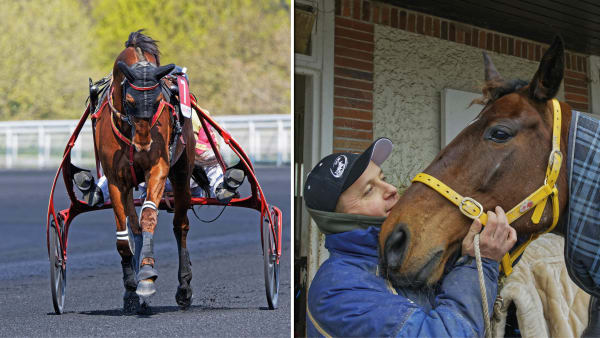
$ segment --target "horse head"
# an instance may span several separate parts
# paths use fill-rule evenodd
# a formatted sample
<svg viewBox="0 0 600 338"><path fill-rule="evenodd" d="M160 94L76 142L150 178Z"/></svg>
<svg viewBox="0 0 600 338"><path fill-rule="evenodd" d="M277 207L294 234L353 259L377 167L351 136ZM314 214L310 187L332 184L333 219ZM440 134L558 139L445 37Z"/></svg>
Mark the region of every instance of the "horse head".
<svg viewBox="0 0 600 338"><path fill-rule="evenodd" d="M126 116L130 124L134 128L133 143L137 151L149 151L152 141L150 133L152 116L158 111L160 100L166 100L160 85L161 78L174 70L175 64L160 66L159 61L159 51L156 41L147 36L142 34L141 30L131 33L128 40L125 44L125 48L116 59L113 70L113 103L115 108Z"/></svg>
<svg viewBox="0 0 600 338"><path fill-rule="evenodd" d="M477 117L450 143L441 151L424 171L463 195L471 197L480 203L484 210L492 210L498 205L508 211L545 183L545 177L552 145L553 112L551 99L557 94L564 72L564 49L562 40L558 36L544 55L537 71L529 83L521 80L503 80L490 59L484 52L485 81L483 96L479 101L484 107ZM422 183L414 182L405 192L384 223L379 237L381 271L397 287L419 287L436 284L443 275L445 266L452 264L460 255L462 241L468 230L471 220L463 215L456 206L434 190ZM552 203L547 203L538 224L532 223L530 211L511 224L521 237L538 232L550 226L553 220ZM567 104L561 103L562 120L560 149L565 153L571 111ZM559 193L559 210L565 210L568 188L565 170L561 170L556 183ZM563 156L563 169L567 156Z"/></svg>
<svg viewBox="0 0 600 338"><path fill-rule="evenodd" d="M133 140L134 145L137 151L149 151L152 141L150 133L151 125L151 119L158 110L161 100L165 100L162 89L160 85L161 78L169 73L174 69L175 65L171 64L159 67L147 61L141 61L129 66L124 61L118 61L117 65L119 69L124 75L126 79L122 85L122 106L126 115L133 119L136 131Z"/></svg>

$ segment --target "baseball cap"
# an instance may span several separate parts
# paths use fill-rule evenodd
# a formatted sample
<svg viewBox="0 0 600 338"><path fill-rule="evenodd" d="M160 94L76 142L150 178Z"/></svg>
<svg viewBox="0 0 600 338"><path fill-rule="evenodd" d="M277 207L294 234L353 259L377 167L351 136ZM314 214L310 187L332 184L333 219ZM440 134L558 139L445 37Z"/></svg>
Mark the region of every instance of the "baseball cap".
<svg viewBox="0 0 600 338"><path fill-rule="evenodd" d="M379 138L372 143L362 154L351 153L347 152L331 154L322 159L311 171L307 177L304 188L304 199L308 208L325 211L334 211L340 195L358 179L366 169L370 161L372 161L379 166L389 157L393 147L391 140L387 138Z"/></svg>

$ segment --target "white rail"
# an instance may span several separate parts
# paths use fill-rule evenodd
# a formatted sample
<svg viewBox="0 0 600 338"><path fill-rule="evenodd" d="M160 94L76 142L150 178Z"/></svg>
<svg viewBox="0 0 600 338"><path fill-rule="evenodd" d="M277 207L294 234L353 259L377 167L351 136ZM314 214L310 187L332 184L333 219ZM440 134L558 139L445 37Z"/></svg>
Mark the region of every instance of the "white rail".
<svg viewBox="0 0 600 338"><path fill-rule="evenodd" d="M0 169L55 168L59 165L67 142L79 120L42 120L40 121L10 121L0 122ZM241 146L253 163L281 166L290 164L290 153L291 121L290 115L248 115L218 116L214 117L218 124L228 131ZM95 165L91 125L89 119L82 130L72 151L72 160L76 165L90 167ZM227 162L235 161L233 153L220 140L223 156Z"/></svg>

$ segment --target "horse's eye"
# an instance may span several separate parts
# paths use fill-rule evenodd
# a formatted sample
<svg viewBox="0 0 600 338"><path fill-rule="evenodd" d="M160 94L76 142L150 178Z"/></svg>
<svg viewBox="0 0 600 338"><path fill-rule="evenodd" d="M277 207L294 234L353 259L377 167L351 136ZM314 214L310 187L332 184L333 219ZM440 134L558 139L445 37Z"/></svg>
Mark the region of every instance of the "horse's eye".
<svg viewBox="0 0 600 338"><path fill-rule="evenodd" d="M506 142L514 136L509 129L502 126L495 126L487 130L485 138L498 143L502 143Z"/></svg>
<svg viewBox="0 0 600 338"><path fill-rule="evenodd" d="M501 130L494 130L491 135L493 139L501 140L505 140L509 138L510 136L511 135L506 132Z"/></svg>

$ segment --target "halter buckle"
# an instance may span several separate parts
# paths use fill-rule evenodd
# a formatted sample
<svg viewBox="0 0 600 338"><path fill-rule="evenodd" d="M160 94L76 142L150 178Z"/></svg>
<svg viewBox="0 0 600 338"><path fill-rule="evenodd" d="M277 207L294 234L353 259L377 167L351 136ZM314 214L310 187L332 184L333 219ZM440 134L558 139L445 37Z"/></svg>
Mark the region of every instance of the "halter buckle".
<svg viewBox="0 0 600 338"><path fill-rule="evenodd" d="M554 154L558 154L560 159L562 159L562 152L558 149L553 149L550 154L548 160L548 166L551 168L554 163Z"/></svg>
<svg viewBox="0 0 600 338"><path fill-rule="evenodd" d="M554 155L557 154L559 158L559 161L562 161L562 152L558 149L553 149L550 154L548 158L548 167L546 176L544 180L544 186L546 186L548 181L548 173L553 169L554 161Z"/></svg>
<svg viewBox="0 0 600 338"><path fill-rule="evenodd" d="M466 216L472 219L478 219L483 213L483 208L481 204L474 199L469 197L463 197L459 205L459 210ZM468 207L467 203L469 202L475 205L478 209L479 207L479 214L475 216L466 209Z"/></svg>

